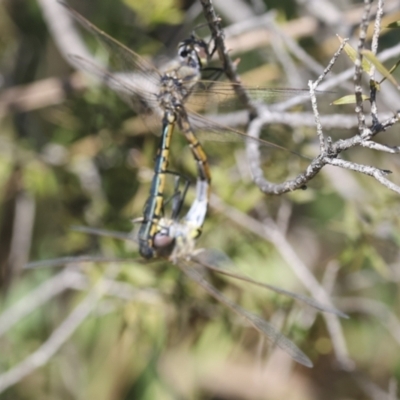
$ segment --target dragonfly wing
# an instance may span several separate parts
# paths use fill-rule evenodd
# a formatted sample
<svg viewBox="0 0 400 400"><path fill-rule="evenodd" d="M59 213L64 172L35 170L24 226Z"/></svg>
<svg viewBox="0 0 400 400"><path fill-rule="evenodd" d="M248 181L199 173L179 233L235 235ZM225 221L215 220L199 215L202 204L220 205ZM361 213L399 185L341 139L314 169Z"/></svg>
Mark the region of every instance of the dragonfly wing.
<svg viewBox="0 0 400 400"><path fill-rule="evenodd" d="M245 133L240 131L213 121L197 113L190 111L188 114L190 123L197 137L201 140L208 140L222 142L244 142L248 141L254 143L263 148L272 148L281 150L287 153L290 153L305 159L309 160L309 158L297 152L293 151L288 148L263 139L251 137Z"/></svg>
<svg viewBox="0 0 400 400"><path fill-rule="evenodd" d="M223 270L227 269L229 270L235 268L233 261L222 251L216 249L210 248L212 249L198 249L193 257L195 261L207 267L212 266L216 268L216 270Z"/></svg>
<svg viewBox="0 0 400 400"><path fill-rule="evenodd" d="M132 234L115 231L83 226L71 226L71 230L78 232L94 235L100 236L129 241L132 241L137 243L137 238L135 238Z"/></svg>
<svg viewBox="0 0 400 400"><path fill-rule="evenodd" d="M94 35L98 40L107 49L109 57L109 66L107 69L99 66L94 62L77 55L70 55L74 65L96 77L104 84L112 90L118 93L122 99L128 103L142 118L149 131L158 130L162 113L157 98L161 76L160 72L152 65L136 53L99 29L74 10L64 3L61 3L70 13L75 20L88 31Z"/></svg>
<svg viewBox="0 0 400 400"><path fill-rule="evenodd" d="M221 274L237 279L271 290L277 293L282 294L294 299L302 302L322 312L328 312L339 316L343 318L348 318L348 316L337 309L333 307L324 305L318 301L302 294L298 294L275 286L257 281L243 275L233 272L236 267L226 254L216 249L202 249L202 251L196 251L195 260L205 267Z"/></svg>
<svg viewBox="0 0 400 400"><path fill-rule="evenodd" d="M140 72L146 75L146 80L153 80L154 84L158 82L160 78L160 73L154 66L139 55L101 30L65 3L59 3L67 8L72 17L85 29L97 38L100 43L106 48L109 53L110 59L111 67L116 69L118 71L123 71L131 73L134 72Z"/></svg>
<svg viewBox="0 0 400 400"><path fill-rule="evenodd" d="M273 344L279 347L289 355L296 361L301 364L307 367L312 368L313 364L311 360L291 341L286 337L278 332L275 327L263 319L251 313L236 305L237 310L236 311L237 313L247 319L259 332L263 333L271 340Z"/></svg>
<svg viewBox="0 0 400 400"><path fill-rule="evenodd" d="M112 72L104 68L89 60L77 55L70 55L69 57L73 60L74 64L82 70L96 77L100 82L119 94L125 98L134 99L138 97L151 106L154 107L158 105L156 93L157 91L157 85L143 79L140 75L133 73L118 73Z"/></svg>
<svg viewBox="0 0 400 400"><path fill-rule="evenodd" d="M211 110L215 113L216 109L223 112L231 111L243 107L235 91L239 89L239 85L227 82L210 81L200 80L192 91L190 98L187 101L188 106L197 110L202 107L205 111ZM281 100L294 97L304 98L305 99L309 98L309 89L283 88L255 87L247 87L243 85L240 88L246 91L251 100L268 104L275 103ZM319 92L320 95L325 92Z"/></svg>
<svg viewBox="0 0 400 400"><path fill-rule="evenodd" d="M179 260L178 265L188 277L204 288L209 294L246 320L258 331L263 334L275 345L279 347L293 358L297 362L308 367L312 367L313 365L310 359L291 341L283 335L278 332L271 324L261 318L237 305L226 297L206 280L202 276L197 269L200 265L195 263L191 263L185 260Z"/></svg>
<svg viewBox="0 0 400 400"><path fill-rule="evenodd" d="M91 255L85 255L81 256L71 256L45 260L30 262L24 265L24 269L30 269L56 267L64 266L67 264L74 264L90 262L97 262L101 263L114 262L130 262L128 261L136 262L140 262L143 260L122 258Z"/></svg>
<svg viewBox="0 0 400 400"><path fill-rule="evenodd" d="M148 81L144 79L138 79L138 73L117 73L111 72L89 60L76 55L69 55L75 66L95 77L103 84L119 95L132 109L138 113L146 128L144 128L135 122L129 121L126 127L129 130L144 131L160 132L161 121L163 113L160 107L155 94L157 90L157 86L152 81Z"/></svg>

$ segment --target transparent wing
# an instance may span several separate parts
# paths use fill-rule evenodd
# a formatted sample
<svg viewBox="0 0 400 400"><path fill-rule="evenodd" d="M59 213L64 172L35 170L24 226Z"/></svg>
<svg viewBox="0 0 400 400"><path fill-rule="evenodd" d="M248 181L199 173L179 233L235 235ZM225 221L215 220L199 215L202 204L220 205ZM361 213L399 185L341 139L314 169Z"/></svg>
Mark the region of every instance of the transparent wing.
<svg viewBox="0 0 400 400"><path fill-rule="evenodd" d="M188 112L189 122L196 136L201 140L206 140L226 142L244 142L247 140L251 142L256 142L259 146L267 148L273 148L285 151L308 160L309 158L288 148L266 140L250 137L245 133L227 126L216 123L197 113L193 112Z"/></svg>
<svg viewBox="0 0 400 400"><path fill-rule="evenodd" d="M248 321L256 330L267 337L273 344L279 347L289 355L297 362L303 365L311 368L313 365L310 359L291 341L283 335L278 332L275 327L266 321L254 314L244 309L226 297L206 280L202 276L197 269L201 265L184 260L180 260L177 264L187 276L206 290L210 295L233 311L241 317Z"/></svg>
<svg viewBox="0 0 400 400"><path fill-rule="evenodd" d="M125 233L117 231L114 231L97 228L82 226L72 226L70 229L74 231L89 234L117 239L122 240L132 241L136 243L138 242L137 238L133 235L129 233Z"/></svg>
<svg viewBox="0 0 400 400"><path fill-rule="evenodd" d="M74 10L64 4L76 21L99 40L108 50L110 58L110 69L103 68L90 61L78 56L72 56L76 64L86 71L95 76L102 82L121 95L145 120L145 124L153 130L159 127L162 112L158 105L156 93L158 93L159 83L162 75L157 69L140 56L99 29ZM224 108L224 104L231 104L236 102L234 88L230 82L201 81L195 87L185 103L185 109L193 107L197 110L206 103L209 109ZM216 124L198 114L194 111L189 113L189 118L194 129L203 138L218 141L242 141L248 138L246 134L228 127ZM308 90L302 89L290 89L250 87L248 91L254 100L270 101L289 96L300 95L308 96ZM286 148L267 141L258 140L261 146L273 147L287 150Z"/></svg>
<svg viewBox="0 0 400 400"><path fill-rule="evenodd" d="M140 76L129 73L122 74L122 73L117 74L108 70L85 58L75 55L71 55L69 56L80 69L87 72L98 79L103 84L107 86L112 90L119 93L124 99L135 100L138 96L152 107L156 108L158 105L156 94L157 90L157 86L146 80L141 78Z"/></svg>
<svg viewBox="0 0 400 400"><path fill-rule="evenodd" d="M31 269L44 268L59 267L63 266L67 264L77 263L94 262L100 263L117 262L130 262L128 261L136 262L140 262L144 261L140 259L133 259L110 257L90 255L86 255L82 256L70 256L53 259L49 259L45 260L30 262L24 265L24 269Z"/></svg>
<svg viewBox="0 0 400 400"><path fill-rule="evenodd" d="M110 70L132 73L140 73L144 76L146 80L152 81L157 85L162 74L154 66L139 55L98 28L85 18L65 3L60 3L66 7L74 19L85 29L95 36L98 40L108 51L110 58ZM205 80L199 83L193 93L193 103L196 103L197 99L202 102L206 99L216 103L222 103L234 98L234 84L226 82L218 82ZM276 88L252 87L247 87L250 97L255 100L271 102L280 98L301 95L308 96L308 89Z"/></svg>
<svg viewBox="0 0 400 400"><path fill-rule="evenodd" d="M147 80L152 80L157 84L160 78L160 73L152 64L148 62L139 55L98 28L77 12L66 4L64 3L60 3L65 7L76 21L85 29L95 36L102 45L108 50L110 58L110 68L114 68L118 71L123 71L131 73L139 72L145 75Z"/></svg>
<svg viewBox="0 0 400 400"><path fill-rule="evenodd" d="M307 296L291 292L281 288L254 280L246 276L232 272L235 267L231 259L224 253L216 249L204 249L204 250L196 252L194 259L202 265L209 269L224 275L250 283L289 297L302 302L322 312L327 312L338 315L343 318L348 318L348 316L334 307L326 306L315 300Z"/></svg>
<svg viewBox="0 0 400 400"><path fill-rule="evenodd" d="M209 282L205 280L197 270L202 265L191 261L180 259L177 264L188 277L205 289L208 293L240 316L247 320L253 327L268 338L273 344L278 346L292 357L297 362L308 367L312 367L313 365L310 359L292 342L283 335L278 332L271 324L261 318L242 308L238 305L227 298L213 286ZM90 262L95 261L99 262L118 261L126 262L128 259L110 259L106 257L98 256L79 256L77 257L66 257L58 259L42 261L27 264L26 268L35 268L39 266L50 266L65 265L65 263L78 262ZM131 235L119 232L105 230L85 227L73 227L74 230L86 233L126 240L135 240ZM138 260L142 263L146 261Z"/></svg>
<svg viewBox="0 0 400 400"><path fill-rule="evenodd" d="M133 77L135 81L146 81L151 88L152 93L157 93L160 80L163 74L158 69L135 52L102 31L77 12L68 6L64 4L70 13L77 22L94 36L107 50L109 58L109 71L113 73L117 72L121 73L125 73ZM187 67L173 59L167 67L168 71L174 70L178 74L183 73L184 77L188 75ZM150 91L148 88L143 88L143 84L136 83L134 92L145 99L145 93ZM183 79L182 86L193 87L192 82Z"/></svg>
<svg viewBox="0 0 400 400"><path fill-rule="evenodd" d="M192 91L190 98L187 101L188 108L193 108L197 110L201 107L215 110L216 107L225 112L235 109L239 106L240 107L235 90L237 85L233 83L222 81L211 81L201 80ZM283 99L297 96L304 97L305 99L309 98L309 89L256 87L242 85L252 100L258 102L269 103L274 103ZM328 93L330 92L318 92L318 94Z"/></svg>
<svg viewBox="0 0 400 400"><path fill-rule="evenodd" d="M242 142L246 140L250 140L250 142L257 142L259 146L267 148L272 147L286 151L299 156L308 160L309 158L287 148L287 146L281 146L272 142L260 139L251 138L245 133L231 127L214 122L198 113L208 112L215 114L221 111L225 113L240 108L239 101L235 92L235 85L227 82L200 81L190 96L185 103L185 107L190 122L193 129L200 140L207 140L221 142ZM244 87L252 99L258 102L275 102L284 98L297 97L307 99L309 98L309 89L252 87ZM324 92L320 91L318 95L329 94L332 92ZM231 118L235 118L234 113Z"/></svg>
<svg viewBox="0 0 400 400"><path fill-rule="evenodd" d="M144 118L145 124L153 130L160 127L162 115L162 111L159 107L156 95L156 88L152 83L145 80L140 80L130 79L130 74L122 75L117 75L80 56L71 56L74 60L76 64L80 65L82 69L95 76L103 83L113 90L119 93L124 100L137 112ZM265 140L252 138L245 133L212 121L194 111L188 111L189 121L196 135L200 140L204 140L236 142L242 142L246 140L255 141L260 145L264 147L272 147L293 153L297 155L302 155L292 151L287 148Z"/></svg>
<svg viewBox="0 0 400 400"><path fill-rule="evenodd" d="M312 363L308 357L292 342L276 330L271 324L257 316L242 308L224 296L198 273L192 265L186 265L187 263L183 262L178 265L188 277L193 280L205 289L209 294L235 312L240 316L244 318L256 329L261 333L265 335L275 344L290 355L294 360L308 367L312 367ZM31 269L41 267L47 267L62 266L69 263L96 262L133 262L146 263L142 260L132 259L117 259L100 256L79 256L75 257L65 257L56 259L32 262L25 265L25 269Z"/></svg>
<svg viewBox="0 0 400 400"><path fill-rule="evenodd" d="M94 76L101 82L117 93L139 114L150 131L158 131L160 123L162 112L159 107L156 96L159 90L159 85L161 74L154 66L139 55L98 28L66 4L61 3L78 23L95 37L107 49L109 66L106 68L102 67L91 61L77 55L69 55L76 66Z"/></svg>

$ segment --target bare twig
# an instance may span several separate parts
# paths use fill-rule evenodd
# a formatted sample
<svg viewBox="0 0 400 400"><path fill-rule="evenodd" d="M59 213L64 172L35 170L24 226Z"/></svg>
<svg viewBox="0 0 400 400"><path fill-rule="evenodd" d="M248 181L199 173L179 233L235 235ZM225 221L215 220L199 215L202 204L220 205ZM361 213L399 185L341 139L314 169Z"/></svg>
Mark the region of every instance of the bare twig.
<svg viewBox="0 0 400 400"><path fill-rule="evenodd" d="M358 120L358 129L360 133L364 130L365 126L365 118L363 108L362 87L361 85L362 71L363 73L362 64L363 57L362 52L365 47L365 42L367 33L369 14L370 16L371 6L372 0L364 0L364 11L360 25L359 41L357 49L357 57L355 61L355 67L353 80L354 80L355 89L356 105L355 112L357 116Z"/></svg>
<svg viewBox="0 0 400 400"><path fill-rule="evenodd" d="M347 39L344 39L338 49L334 54L327 66L327 67L323 69L316 81L313 84L315 90L331 71L338 58L342 52L348 41Z"/></svg>
<svg viewBox="0 0 400 400"><path fill-rule="evenodd" d="M383 9L384 1L382 0L378 0L377 7L376 18L375 16L374 30L371 43L371 50L373 54L377 54L378 46L379 36L381 32L381 24L383 13ZM372 66L372 69L374 69L374 66Z"/></svg>
<svg viewBox="0 0 400 400"><path fill-rule="evenodd" d="M236 68L229 55L225 44L223 31L221 25L220 20L216 14L212 4L210 0L200 0L203 7L205 17L208 23L218 54L223 66L224 71L230 81L235 84L234 87L236 93L243 104L253 115L256 111L256 107L250 97L241 84L241 80L236 72Z"/></svg>
<svg viewBox="0 0 400 400"><path fill-rule="evenodd" d="M277 184L272 183L265 179L261 166L261 158L258 144L248 140L246 147L248 161L254 181L264 193L273 194L279 194L298 189L304 188L306 183L310 180L327 164L360 172L373 177L386 187L400 194L400 187L388 180L386 176L389 172L371 166L361 165L347 161L342 160L338 158L339 154L352 147L361 146L394 154L400 152L400 146L392 147L375 143L371 139L372 137L394 125L399 120L399 115L395 115L378 124L376 116L372 115L372 124L370 128L366 127L365 122L365 117L363 112L357 114L358 118L358 127L363 126L363 129L356 135L351 138L333 143L330 138L325 139L323 135L321 119L318 110L314 89L330 71L345 45L344 41L324 71L315 83L309 83L311 99L320 147L320 154L312 160L310 164L305 171L293 179ZM263 124L261 117L253 120L249 126L248 133L249 136L258 138ZM262 114L268 116L270 110L264 110ZM362 125L360 122L360 115L362 115Z"/></svg>
<svg viewBox="0 0 400 400"><path fill-rule="evenodd" d="M317 102L314 89L317 86L311 81L309 81L310 96L311 102L312 107L315 119L317 134L319 141L320 148L322 153L327 153L327 149L324 136L320 119L320 117L317 106Z"/></svg>
<svg viewBox="0 0 400 400"><path fill-rule="evenodd" d="M245 52L268 47L271 43L273 36L265 28L265 19L270 16L261 15L248 20L244 20L228 27L225 29L226 37L226 45L228 49L232 49L232 56ZM297 40L307 37L313 37L320 26L318 21L315 17L308 15L304 15L297 19L289 21L282 26L281 31L288 37ZM355 25L359 24L364 8L359 6L342 13L341 18L341 26L345 25L347 33ZM384 13L387 14L398 10L398 0L386 0L384 7ZM372 6L372 14L376 13L376 6ZM352 69L352 76L354 73L354 69ZM336 29L333 33L337 33Z"/></svg>
<svg viewBox="0 0 400 400"><path fill-rule="evenodd" d="M371 113L374 123L378 124L378 114L376 98L376 92L377 92L374 75L375 75L375 66L371 63L371 68L369 72L370 86L370 95ZM381 21L383 13L383 0L378 0L378 8L375 20L374 29L371 46L371 50L373 54L376 54L378 49L378 43L379 37L381 30Z"/></svg>
<svg viewBox="0 0 400 400"><path fill-rule="evenodd" d="M357 163L348 162L344 160L327 158L325 160L328 164L337 166L348 169L368 175L373 177L384 186L393 191L400 194L400 187L387 179L386 176L390 171L383 170L373 167L365 165L355 164Z"/></svg>
<svg viewBox="0 0 400 400"><path fill-rule="evenodd" d="M329 90L337 87L349 79L354 75L354 68L349 68L349 69L334 76L319 85L319 90ZM299 98L297 95L295 98L287 100L283 102L273 105L272 109L278 111L282 111L294 106L300 104L304 102L304 97ZM389 59L398 57L400 54L400 44L394 46L390 49L384 51L378 55L378 59L383 62ZM391 99L387 101L387 106L393 106L393 100Z"/></svg>

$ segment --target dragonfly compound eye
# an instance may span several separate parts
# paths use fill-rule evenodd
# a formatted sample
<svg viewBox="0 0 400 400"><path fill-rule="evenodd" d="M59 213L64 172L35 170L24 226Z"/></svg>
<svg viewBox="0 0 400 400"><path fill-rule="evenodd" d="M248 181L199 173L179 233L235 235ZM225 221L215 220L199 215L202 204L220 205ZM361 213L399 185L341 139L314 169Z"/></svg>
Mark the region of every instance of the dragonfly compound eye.
<svg viewBox="0 0 400 400"><path fill-rule="evenodd" d="M187 57L189 53L188 49L187 48L186 44L179 46L179 50L178 53L181 58L187 58Z"/></svg>
<svg viewBox="0 0 400 400"><path fill-rule="evenodd" d="M153 244L158 257L169 257L173 251L174 250L175 242L175 238L162 233L158 233L154 236L153 240Z"/></svg>
<svg viewBox="0 0 400 400"><path fill-rule="evenodd" d="M154 236L154 246L158 249L165 248L170 246L174 240L174 238L170 236L159 233Z"/></svg>

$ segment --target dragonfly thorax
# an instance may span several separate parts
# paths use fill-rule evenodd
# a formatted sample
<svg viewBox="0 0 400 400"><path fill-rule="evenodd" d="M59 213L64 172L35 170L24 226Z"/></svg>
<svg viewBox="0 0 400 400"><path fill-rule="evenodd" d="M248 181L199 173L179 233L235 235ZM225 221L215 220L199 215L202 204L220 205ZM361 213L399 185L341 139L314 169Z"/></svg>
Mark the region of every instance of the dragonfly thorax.
<svg viewBox="0 0 400 400"><path fill-rule="evenodd" d="M161 108L165 110L174 111L182 106L185 98L189 96L192 85L191 84L189 88L183 83L182 79L178 78L175 73L165 73L161 78L159 92L157 98Z"/></svg>
<svg viewBox="0 0 400 400"><path fill-rule="evenodd" d="M170 109L181 106L201 77L201 71L203 67L209 60L209 54L207 46L203 40L199 39L192 35L190 38L180 43L178 47L178 58L172 61L167 67L161 77L160 81L158 99L160 105L163 110Z"/></svg>

